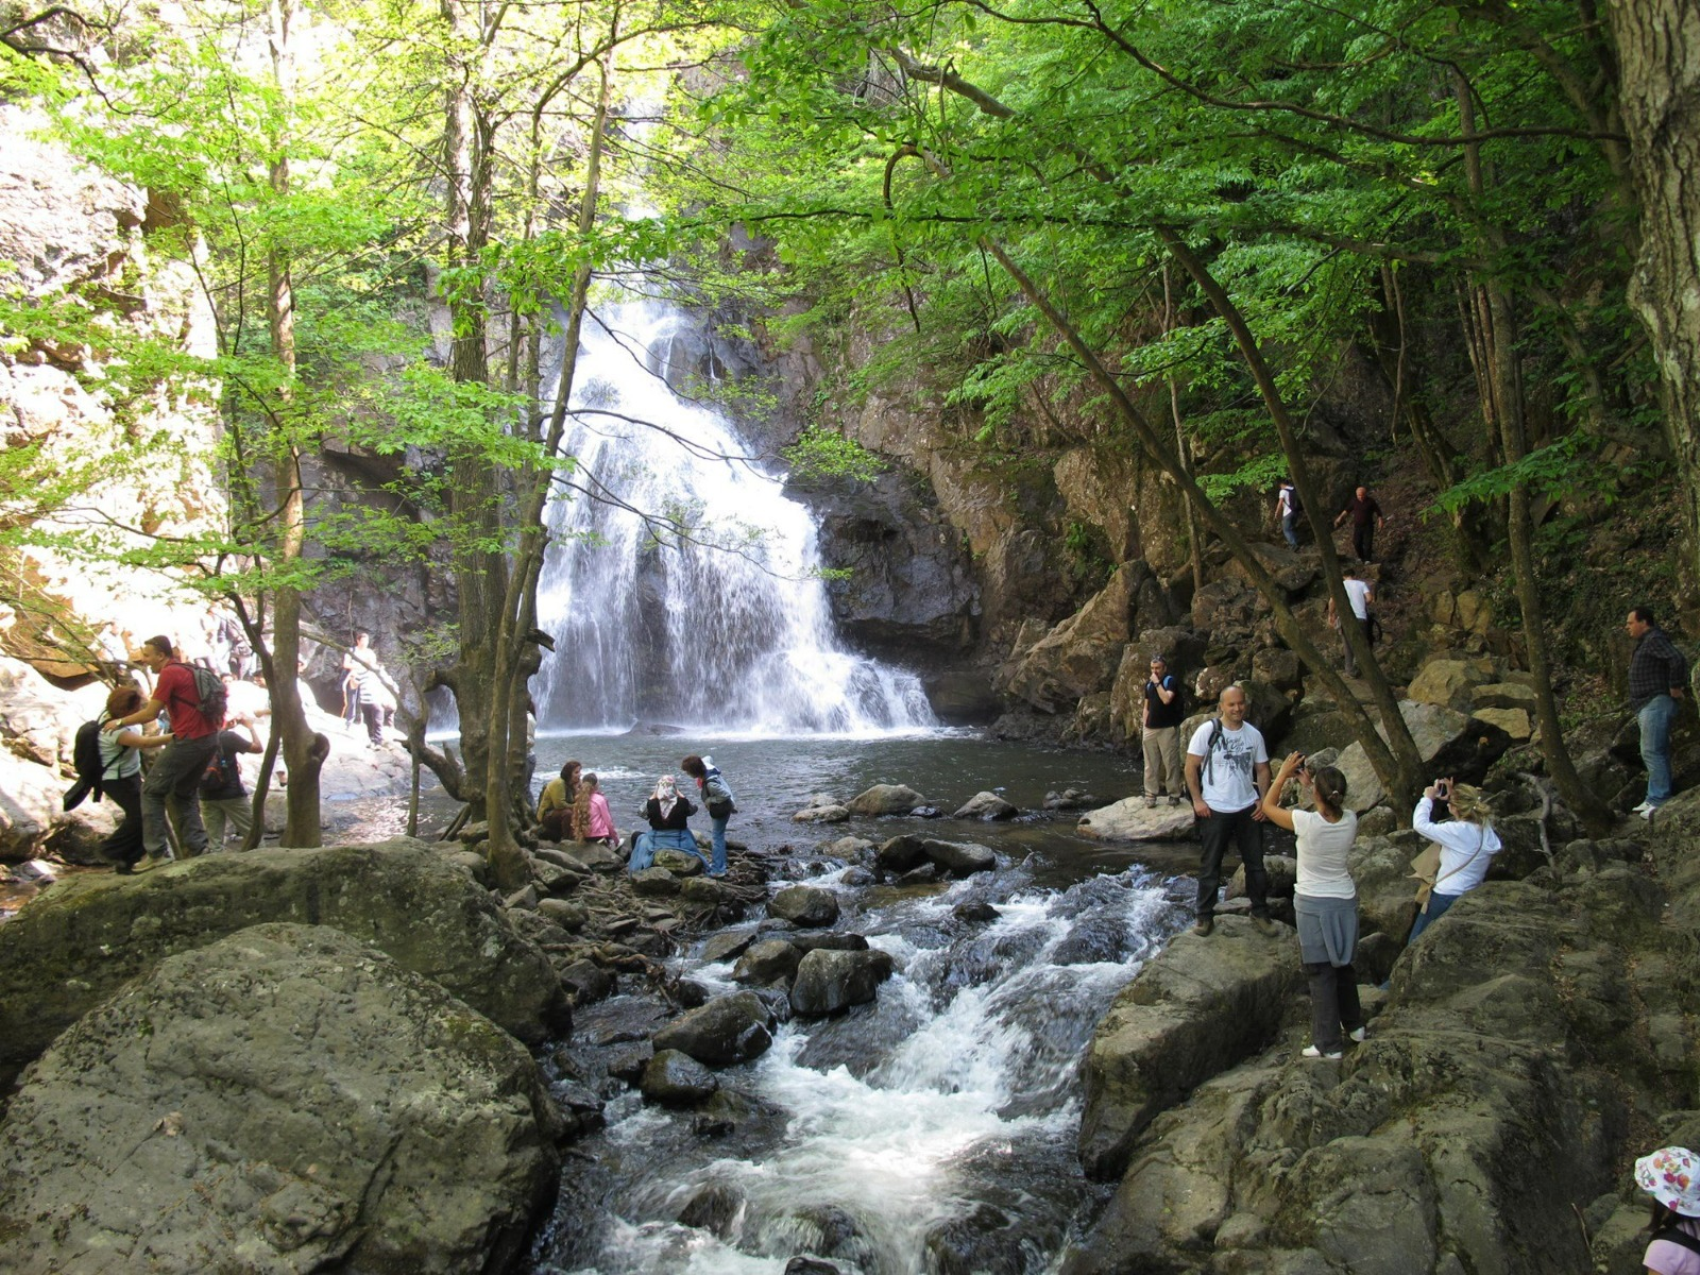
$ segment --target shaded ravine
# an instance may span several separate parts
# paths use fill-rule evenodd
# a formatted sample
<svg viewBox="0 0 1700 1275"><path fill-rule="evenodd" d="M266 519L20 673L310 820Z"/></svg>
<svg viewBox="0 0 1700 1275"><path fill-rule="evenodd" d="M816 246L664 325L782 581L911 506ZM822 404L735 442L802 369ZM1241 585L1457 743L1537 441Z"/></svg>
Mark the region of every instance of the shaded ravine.
<svg viewBox="0 0 1700 1275"><path fill-rule="evenodd" d="M1047 1268L1082 1213L1098 1201L1074 1158L1080 1109L1078 1064L1091 1033L1113 996L1181 923L1181 912L1162 879L1136 868L1054 889L1036 886L1028 864L925 892L844 888L837 873L812 881L838 889L846 914L837 928L858 932L895 957L899 972L870 1004L835 1019L786 1023L760 1061L718 1073L723 1089L714 1109L731 1127L723 1136L705 1136L694 1114L655 1107L609 1080L608 1129L576 1146L555 1214L533 1249L536 1272L779 1272L796 1256L811 1255L871 1275L969 1271L1034 1272ZM654 1012L640 997L623 996L581 1014L573 1042L555 1054L556 1075L595 1084L610 1055L648 1035ZM684 959L680 970L716 991L731 990L730 967ZM996 908L995 920L969 920L983 903Z"/></svg>

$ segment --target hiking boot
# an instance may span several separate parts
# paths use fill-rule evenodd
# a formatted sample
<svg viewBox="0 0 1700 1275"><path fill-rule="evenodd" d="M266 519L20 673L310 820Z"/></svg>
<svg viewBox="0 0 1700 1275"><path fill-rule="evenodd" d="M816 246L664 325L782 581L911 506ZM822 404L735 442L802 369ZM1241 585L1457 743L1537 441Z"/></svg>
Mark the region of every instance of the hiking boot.
<svg viewBox="0 0 1700 1275"><path fill-rule="evenodd" d="M1274 922L1268 916L1253 915L1250 920L1259 933L1266 936L1274 936L1277 932Z"/></svg>
<svg viewBox="0 0 1700 1275"><path fill-rule="evenodd" d="M1209 937L1213 931L1214 925L1212 917L1207 916L1198 919L1193 928L1192 932L1201 937Z"/></svg>

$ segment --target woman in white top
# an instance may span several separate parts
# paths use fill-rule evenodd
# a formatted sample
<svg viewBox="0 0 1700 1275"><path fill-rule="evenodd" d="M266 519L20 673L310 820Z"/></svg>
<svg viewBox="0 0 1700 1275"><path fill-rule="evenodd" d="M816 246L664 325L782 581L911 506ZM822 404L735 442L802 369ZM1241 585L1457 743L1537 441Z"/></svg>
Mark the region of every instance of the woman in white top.
<svg viewBox="0 0 1700 1275"><path fill-rule="evenodd" d="M1360 1042L1366 1037L1353 964L1359 931L1357 892L1347 862L1357 831L1357 815L1343 806L1347 785L1344 775L1334 767L1321 767L1312 775L1302 754L1294 752L1286 758L1263 799L1263 812L1269 821L1297 835L1297 879L1294 902L1302 961L1308 976L1313 1018L1312 1044L1301 1052L1304 1058L1340 1059L1346 1036ZM1281 797L1295 773L1316 810L1282 809Z"/></svg>
<svg viewBox="0 0 1700 1275"><path fill-rule="evenodd" d="M1409 946L1459 899L1482 882L1492 857L1503 847L1492 826L1491 811L1479 789L1468 785L1454 785L1450 777L1437 780L1426 789L1412 816L1412 829L1440 846L1441 858L1436 880L1428 903L1416 919L1408 940ZM1452 819L1441 824L1432 821L1435 801L1449 804Z"/></svg>
<svg viewBox="0 0 1700 1275"><path fill-rule="evenodd" d="M98 737L102 774L102 790L123 812L124 817L100 846L101 855L113 864L118 875L130 875L143 856L141 793L141 750L169 745L173 737L167 733L147 734L142 727L132 726L116 732L101 731ZM127 716L141 707L147 698L135 685L127 684L110 691L104 710L98 719L102 725L113 718Z"/></svg>

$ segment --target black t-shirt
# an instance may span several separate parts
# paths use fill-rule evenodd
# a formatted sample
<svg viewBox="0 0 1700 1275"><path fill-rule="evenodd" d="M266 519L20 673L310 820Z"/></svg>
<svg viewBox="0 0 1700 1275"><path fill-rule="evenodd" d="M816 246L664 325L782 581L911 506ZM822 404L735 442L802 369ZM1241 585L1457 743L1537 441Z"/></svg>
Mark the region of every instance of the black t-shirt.
<svg viewBox="0 0 1700 1275"><path fill-rule="evenodd" d="M236 732L227 730L220 732L218 739L218 755L223 761L222 768L227 780L224 786L215 791L201 791L202 799L213 800L238 799L248 796L243 784L237 759L239 755L250 751L248 739Z"/></svg>
<svg viewBox="0 0 1700 1275"><path fill-rule="evenodd" d="M1162 688L1173 692L1176 698L1165 704L1148 678L1144 690L1149 709L1146 725L1151 729L1164 729L1181 725L1185 717L1185 708L1180 691L1180 686L1174 674L1170 673L1162 677Z"/></svg>

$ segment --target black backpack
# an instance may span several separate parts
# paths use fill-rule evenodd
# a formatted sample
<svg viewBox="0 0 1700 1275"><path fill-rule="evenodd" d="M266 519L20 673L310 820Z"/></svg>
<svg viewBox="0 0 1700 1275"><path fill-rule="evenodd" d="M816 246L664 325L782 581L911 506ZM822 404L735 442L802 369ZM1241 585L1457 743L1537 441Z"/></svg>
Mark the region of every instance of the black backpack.
<svg viewBox="0 0 1700 1275"><path fill-rule="evenodd" d="M198 665L190 665L198 700L198 712L215 731L223 728L227 708L227 690L219 675L212 670Z"/></svg>
<svg viewBox="0 0 1700 1275"><path fill-rule="evenodd" d="M215 797L230 787L241 788L240 772L236 768L234 758L228 754L221 738L199 780L199 793L205 797Z"/></svg>
<svg viewBox="0 0 1700 1275"><path fill-rule="evenodd" d="M73 748L72 760L77 781L64 795L62 806L67 812L78 806L90 794L97 803L103 798L103 766L100 751L100 736L103 723L96 718L82 724L77 731Z"/></svg>

